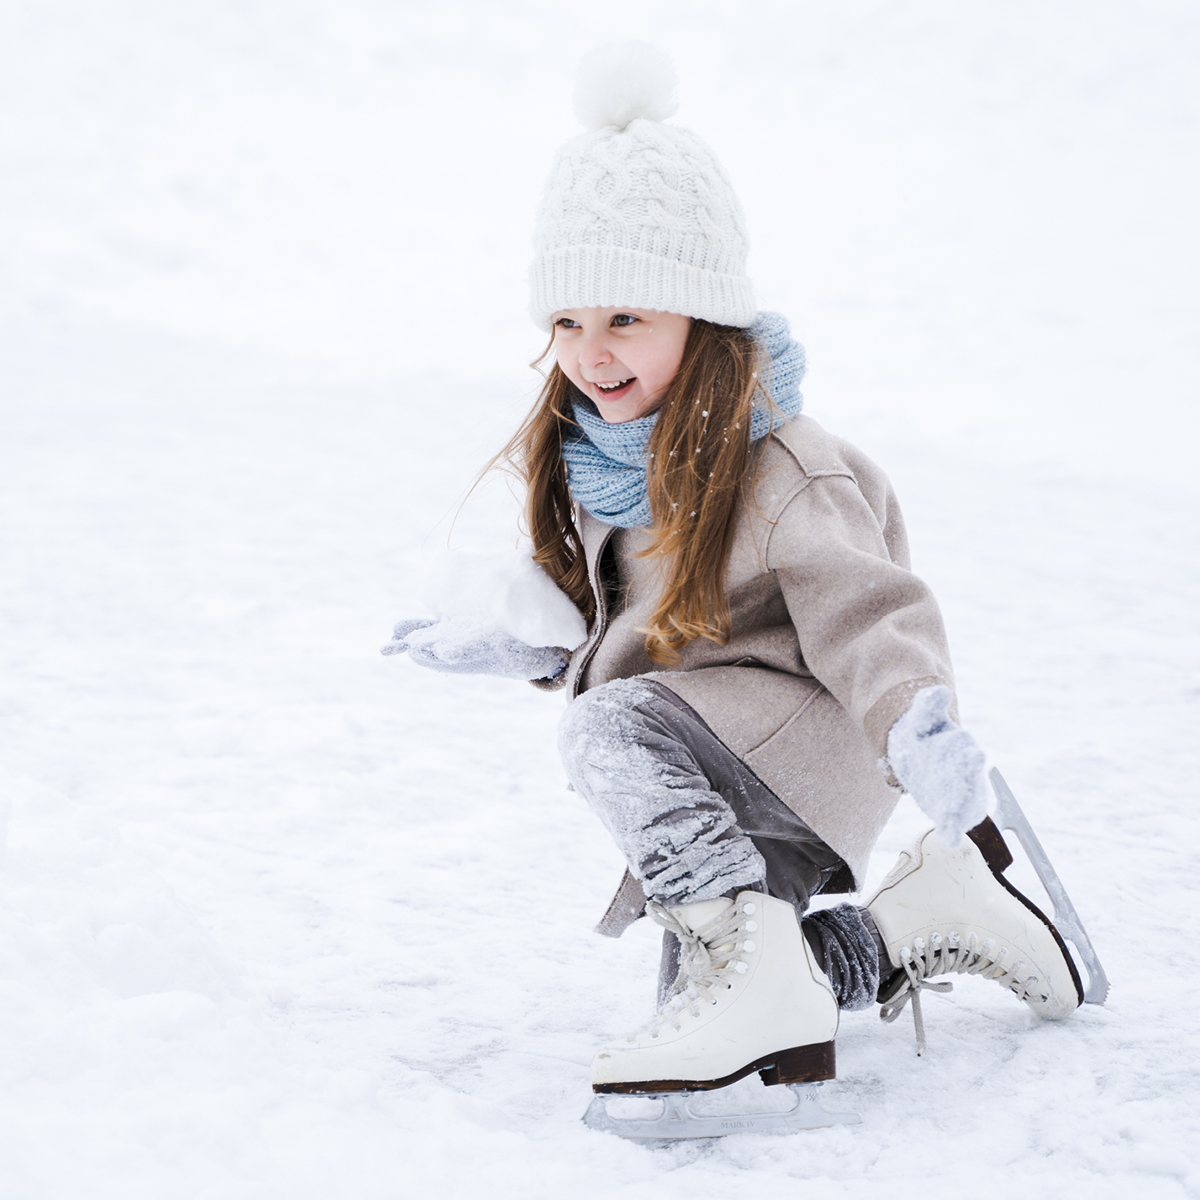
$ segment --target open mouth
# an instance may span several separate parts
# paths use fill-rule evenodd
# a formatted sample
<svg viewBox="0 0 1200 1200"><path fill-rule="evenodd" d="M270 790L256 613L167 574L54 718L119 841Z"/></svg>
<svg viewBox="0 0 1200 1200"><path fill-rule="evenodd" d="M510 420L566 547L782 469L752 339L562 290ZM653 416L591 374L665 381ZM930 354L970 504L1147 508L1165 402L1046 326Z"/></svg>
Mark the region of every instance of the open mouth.
<svg viewBox="0 0 1200 1200"><path fill-rule="evenodd" d="M595 388L603 398L615 398L623 394L635 381L637 377L631 377L625 380L606 383L594 383Z"/></svg>

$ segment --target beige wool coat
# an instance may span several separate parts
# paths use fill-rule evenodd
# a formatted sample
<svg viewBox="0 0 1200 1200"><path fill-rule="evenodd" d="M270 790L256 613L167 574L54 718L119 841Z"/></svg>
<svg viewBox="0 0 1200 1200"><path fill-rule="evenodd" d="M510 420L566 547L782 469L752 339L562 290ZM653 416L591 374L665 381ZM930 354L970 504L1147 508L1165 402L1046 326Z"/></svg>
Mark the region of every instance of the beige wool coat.
<svg viewBox="0 0 1200 1200"><path fill-rule="evenodd" d="M685 647L677 666L665 670L648 659L642 632L661 586L658 563L635 556L651 541L648 529L616 529L581 511L579 525L598 609L588 639L573 655L564 681L572 696L620 677L647 676L658 680L694 708L723 742L846 861L860 886L869 853L901 794L889 783L883 763L888 733L920 688L954 683L942 617L929 587L911 572L904 523L884 472L859 451L802 415L773 431L760 453L753 504L743 504L727 571L732 634L724 646L699 638Z"/></svg>

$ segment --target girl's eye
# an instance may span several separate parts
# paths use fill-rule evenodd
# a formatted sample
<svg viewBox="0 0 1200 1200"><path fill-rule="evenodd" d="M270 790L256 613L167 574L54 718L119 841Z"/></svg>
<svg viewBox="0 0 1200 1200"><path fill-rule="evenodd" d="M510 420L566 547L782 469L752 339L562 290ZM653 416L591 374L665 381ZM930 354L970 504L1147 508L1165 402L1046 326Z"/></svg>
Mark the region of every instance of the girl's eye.
<svg viewBox="0 0 1200 1200"><path fill-rule="evenodd" d="M616 315L612 319L612 324L617 327L625 327L634 323L638 320L634 315L621 313Z"/></svg>
<svg viewBox="0 0 1200 1200"><path fill-rule="evenodd" d="M561 327L565 329L575 328L579 328L578 323L571 319L564 317L557 320L554 324L558 327Z"/></svg>

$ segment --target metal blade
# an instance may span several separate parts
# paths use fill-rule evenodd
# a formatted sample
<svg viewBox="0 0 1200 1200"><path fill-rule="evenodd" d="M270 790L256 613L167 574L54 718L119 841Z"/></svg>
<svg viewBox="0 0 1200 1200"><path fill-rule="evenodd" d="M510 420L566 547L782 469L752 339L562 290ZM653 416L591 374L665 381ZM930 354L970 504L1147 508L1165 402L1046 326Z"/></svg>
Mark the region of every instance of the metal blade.
<svg viewBox="0 0 1200 1200"><path fill-rule="evenodd" d="M1000 827L1014 831L1054 905L1054 924L1063 938L1075 946L1088 972L1089 980L1083 996L1086 1003L1104 1004L1109 991L1109 982L1076 910L1031 825L999 771L992 767L989 776L996 798L994 819Z"/></svg>
<svg viewBox="0 0 1200 1200"><path fill-rule="evenodd" d="M827 1111L820 1102L820 1083L787 1085L796 1097L793 1107L785 1112L718 1115L698 1115L692 1112L688 1100L697 1093L682 1092L649 1094L644 1098L661 1102L662 1109L659 1115L644 1118L632 1117L613 1117L608 1110L609 1095L595 1095L582 1120L591 1128L631 1139L655 1141L716 1137L745 1132L795 1131L841 1124L861 1123L860 1113Z"/></svg>

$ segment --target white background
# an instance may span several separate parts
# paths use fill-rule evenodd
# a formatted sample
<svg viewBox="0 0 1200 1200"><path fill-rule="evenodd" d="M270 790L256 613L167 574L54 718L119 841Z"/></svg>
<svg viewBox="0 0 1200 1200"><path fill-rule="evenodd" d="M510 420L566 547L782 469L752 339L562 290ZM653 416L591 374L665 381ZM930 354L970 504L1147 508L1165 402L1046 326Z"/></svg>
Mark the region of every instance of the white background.
<svg viewBox="0 0 1200 1200"><path fill-rule="evenodd" d="M1196 1017L1198 594L1197 486L1200 5L1169 0L836 2L444 3L10 0L0 11L0 662L5 850L0 871L0 1191L9 1200L446 1196L875 1197L883 1191L1149 1198L1200 1195ZM428 549L512 541L512 504L502 486L485 485L449 531L458 499L531 401L541 337L522 312L532 211L554 148L576 130L568 99L573 62L595 43L635 36L664 44L682 73L680 120L711 141L746 206L761 305L785 312L808 349L807 411L883 463L905 503L917 569L935 585L952 635L965 719L1022 798L1084 916L1114 982L1111 1003L1044 1026L995 986L969 980L927 1004L930 1050L918 1061L907 1026L850 1013L840 1032L837 1100L864 1113L860 1127L647 1149L583 1129L591 1051L649 1015L656 950L651 928L608 943L589 932L621 870L613 847L564 782L553 747L561 700L512 683L437 677L376 650L416 601L416 567ZM921 821L905 801L872 863L879 876Z"/></svg>

